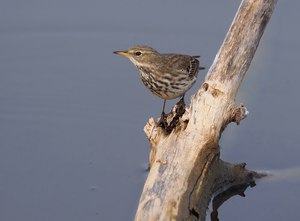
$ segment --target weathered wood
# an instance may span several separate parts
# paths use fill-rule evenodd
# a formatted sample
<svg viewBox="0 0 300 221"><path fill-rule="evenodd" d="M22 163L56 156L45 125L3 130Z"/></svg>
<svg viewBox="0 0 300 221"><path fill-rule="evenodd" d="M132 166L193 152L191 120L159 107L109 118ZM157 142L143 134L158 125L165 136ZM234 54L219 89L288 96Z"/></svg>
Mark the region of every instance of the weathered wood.
<svg viewBox="0 0 300 221"><path fill-rule="evenodd" d="M253 172L247 170L243 167L240 167L223 162L219 158L220 149L218 143L223 130L231 122L239 123L247 115L248 111L243 105L236 107L235 100L236 94L254 55L264 30L272 14L276 0L244 0L240 6L222 46L216 56L215 60L208 73L204 82L198 92L192 96L190 106L179 121L176 127L171 133L167 135L151 118L145 127L145 131L151 145L150 162L151 168L142 193L135 219L136 221L159 220L165 221L172 220L205 220L206 210L213 194L229 184L250 182L253 178Z"/></svg>

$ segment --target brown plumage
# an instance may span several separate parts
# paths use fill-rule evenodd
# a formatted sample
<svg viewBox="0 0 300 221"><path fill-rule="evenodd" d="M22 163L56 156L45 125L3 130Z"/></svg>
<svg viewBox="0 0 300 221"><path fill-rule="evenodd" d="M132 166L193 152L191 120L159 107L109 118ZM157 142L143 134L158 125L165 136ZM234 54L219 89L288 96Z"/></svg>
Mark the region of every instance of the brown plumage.
<svg viewBox="0 0 300 221"><path fill-rule="evenodd" d="M166 100L174 99L178 97L183 97L185 93L189 90L196 81L198 71L205 68L200 66L198 58L201 56L193 56L177 54L161 54L154 49L148 46L140 45L142 46L135 46L130 48L126 51L118 51L114 52L114 53L128 57L135 65L139 71L141 79L144 84L151 92L164 100L163 111L163 115Z"/></svg>

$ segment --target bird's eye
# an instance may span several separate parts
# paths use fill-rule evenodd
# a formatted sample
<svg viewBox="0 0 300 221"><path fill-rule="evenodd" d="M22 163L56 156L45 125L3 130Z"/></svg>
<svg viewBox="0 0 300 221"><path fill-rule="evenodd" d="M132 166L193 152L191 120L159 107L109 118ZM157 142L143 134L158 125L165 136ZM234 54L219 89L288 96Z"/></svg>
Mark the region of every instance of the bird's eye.
<svg viewBox="0 0 300 221"><path fill-rule="evenodd" d="M135 54L136 56L140 56L142 53L140 51L136 51Z"/></svg>

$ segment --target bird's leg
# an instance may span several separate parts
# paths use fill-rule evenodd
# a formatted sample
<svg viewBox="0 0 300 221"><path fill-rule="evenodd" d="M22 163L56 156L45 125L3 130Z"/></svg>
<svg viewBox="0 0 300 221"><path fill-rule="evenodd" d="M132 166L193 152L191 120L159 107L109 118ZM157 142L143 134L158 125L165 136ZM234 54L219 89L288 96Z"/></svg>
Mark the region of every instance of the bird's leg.
<svg viewBox="0 0 300 221"><path fill-rule="evenodd" d="M165 118L166 116L164 111L165 109L166 100L164 99L163 107L160 120L158 121L158 125L164 128L167 128L167 123Z"/></svg>
<svg viewBox="0 0 300 221"><path fill-rule="evenodd" d="M165 113L164 111L165 109L166 100L164 99L163 107L162 112L162 114L161 114L164 119Z"/></svg>

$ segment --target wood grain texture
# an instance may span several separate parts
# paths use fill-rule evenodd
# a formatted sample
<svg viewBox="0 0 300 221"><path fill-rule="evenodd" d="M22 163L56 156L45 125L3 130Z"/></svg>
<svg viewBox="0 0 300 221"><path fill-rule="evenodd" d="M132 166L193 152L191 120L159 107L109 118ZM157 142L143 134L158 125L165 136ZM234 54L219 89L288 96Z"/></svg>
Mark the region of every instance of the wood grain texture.
<svg viewBox="0 0 300 221"><path fill-rule="evenodd" d="M230 122L238 123L247 116L248 111L243 105L237 106L234 101L241 83L251 62L265 28L272 14L276 0L244 0L240 6L224 41L212 65L207 74L205 81L197 93L192 96L190 106L182 117L176 127L170 134L166 134L161 128L157 127L154 120L150 119L144 129L151 146L150 159L151 168L142 193L135 218L136 221L159 220L163 221L176 220L205 220L207 208L213 194L225 186L235 182L248 182L256 177L248 175L256 173L224 162L219 157L220 153L219 140L222 132Z"/></svg>

